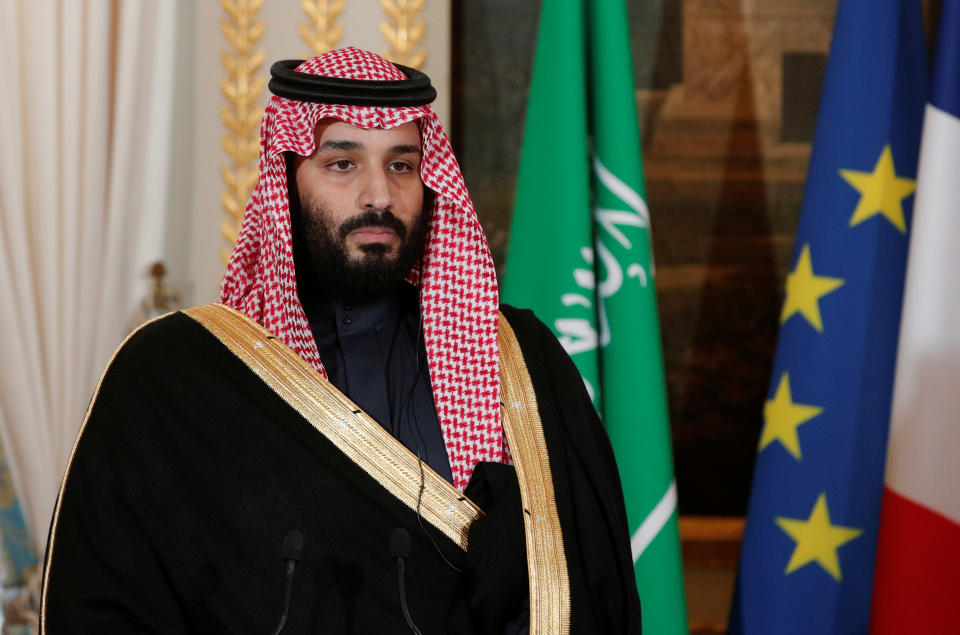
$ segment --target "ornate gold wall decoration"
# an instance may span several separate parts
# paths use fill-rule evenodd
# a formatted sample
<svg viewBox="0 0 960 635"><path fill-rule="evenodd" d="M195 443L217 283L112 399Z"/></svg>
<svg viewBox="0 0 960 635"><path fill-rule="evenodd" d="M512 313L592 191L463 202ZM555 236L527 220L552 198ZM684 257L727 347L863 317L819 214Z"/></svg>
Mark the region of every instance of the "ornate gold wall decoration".
<svg viewBox="0 0 960 635"><path fill-rule="evenodd" d="M231 249L221 248L221 257L226 264L237 237L245 206L256 182L259 147L258 127L263 111L257 103L264 89L265 81L256 75L264 61L265 49L254 48L264 34L264 20L256 18L265 0L219 0L226 16L220 22L222 34L231 48L221 51L221 59L225 72L220 83L221 90L228 103L219 111L226 131L221 138L221 144L229 160L228 164L221 166L221 175L226 187L220 198L228 219L221 221L221 230Z"/></svg>
<svg viewBox="0 0 960 635"><path fill-rule="evenodd" d="M300 25L299 31L302 39L311 49L315 55L319 55L336 47L343 33L343 26L334 24L344 7L344 0L301 0L301 5L308 18L308 22Z"/></svg>
<svg viewBox="0 0 960 635"><path fill-rule="evenodd" d="M383 56L394 62L414 68L420 69L425 61L426 52L414 50L422 40L426 29L425 21L416 19L424 6L426 0L381 0L381 6L392 20L380 22L380 31L390 48Z"/></svg>

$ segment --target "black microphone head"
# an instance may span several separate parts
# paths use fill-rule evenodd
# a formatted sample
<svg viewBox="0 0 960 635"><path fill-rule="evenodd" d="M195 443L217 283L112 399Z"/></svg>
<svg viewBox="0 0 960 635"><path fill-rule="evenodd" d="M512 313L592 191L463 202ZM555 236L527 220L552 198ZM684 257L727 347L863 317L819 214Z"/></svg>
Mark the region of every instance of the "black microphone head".
<svg viewBox="0 0 960 635"><path fill-rule="evenodd" d="M397 527L392 530L389 538L390 554L392 558L405 558L410 555L411 547L411 538L409 532L405 529L401 527Z"/></svg>
<svg viewBox="0 0 960 635"><path fill-rule="evenodd" d="M285 536L282 545L282 550L284 559L298 561L301 557L304 544L304 535L298 530L295 529L288 532Z"/></svg>

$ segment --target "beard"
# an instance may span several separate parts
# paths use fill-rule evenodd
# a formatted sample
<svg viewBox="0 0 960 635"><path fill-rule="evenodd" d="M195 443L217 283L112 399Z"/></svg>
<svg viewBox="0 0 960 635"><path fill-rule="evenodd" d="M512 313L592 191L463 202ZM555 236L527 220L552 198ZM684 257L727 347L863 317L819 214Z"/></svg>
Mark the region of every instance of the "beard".
<svg viewBox="0 0 960 635"><path fill-rule="evenodd" d="M391 292L404 280L423 253L428 226L431 197L425 197L423 210L409 230L391 211L372 209L352 217L337 226L332 220L332 215L322 202L312 198L300 201L299 209L293 210L295 251L306 258L296 258L309 271L310 283L330 297L341 301L362 304ZM388 244L370 243L361 246L362 256L351 256L346 247L346 238L352 231L367 227L383 227L393 230L401 241L393 254Z"/></svg>

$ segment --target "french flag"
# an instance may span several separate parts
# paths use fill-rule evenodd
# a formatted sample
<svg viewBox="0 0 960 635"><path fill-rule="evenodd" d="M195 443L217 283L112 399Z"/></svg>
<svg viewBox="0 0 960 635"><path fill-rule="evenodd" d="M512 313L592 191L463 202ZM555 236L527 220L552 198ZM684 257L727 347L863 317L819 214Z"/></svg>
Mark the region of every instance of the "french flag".
<svg viewBox="0 0 960 635"><path fill-rule="evenodd" d="M942 0L932 94L925 112L896 371L884 494L877 553L870 630L873 635L913 633L960 633L960 0Z"/></svg>

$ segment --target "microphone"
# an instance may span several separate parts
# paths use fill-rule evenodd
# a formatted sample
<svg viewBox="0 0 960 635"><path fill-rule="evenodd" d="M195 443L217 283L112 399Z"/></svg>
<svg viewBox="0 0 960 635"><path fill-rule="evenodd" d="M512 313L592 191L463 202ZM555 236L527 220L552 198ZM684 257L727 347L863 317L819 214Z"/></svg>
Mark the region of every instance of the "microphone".
<svg viewBox="0 0 960 635"><path fill-rule="evenodd" d="M288 617L292 592L293 579L295 567L301 558L304 544L304 538L302 532L295 529L288 532L285 536L282 545L282 551L286 568L286 586L282 613L276 629L272 635L279 635L285 626Z"/></svg>
<svg viewBox="0 0 960 635"><path fill-rule="evenodd" d="M409 556L411 549L411 540L409 532L400 526L392 530L389 539L389 545L391 557L395 560L397 567L399 593L402 611L407 624L414 635L422 635L414 623L409 612L405 594L404 577L405 559Z"/></svg>

